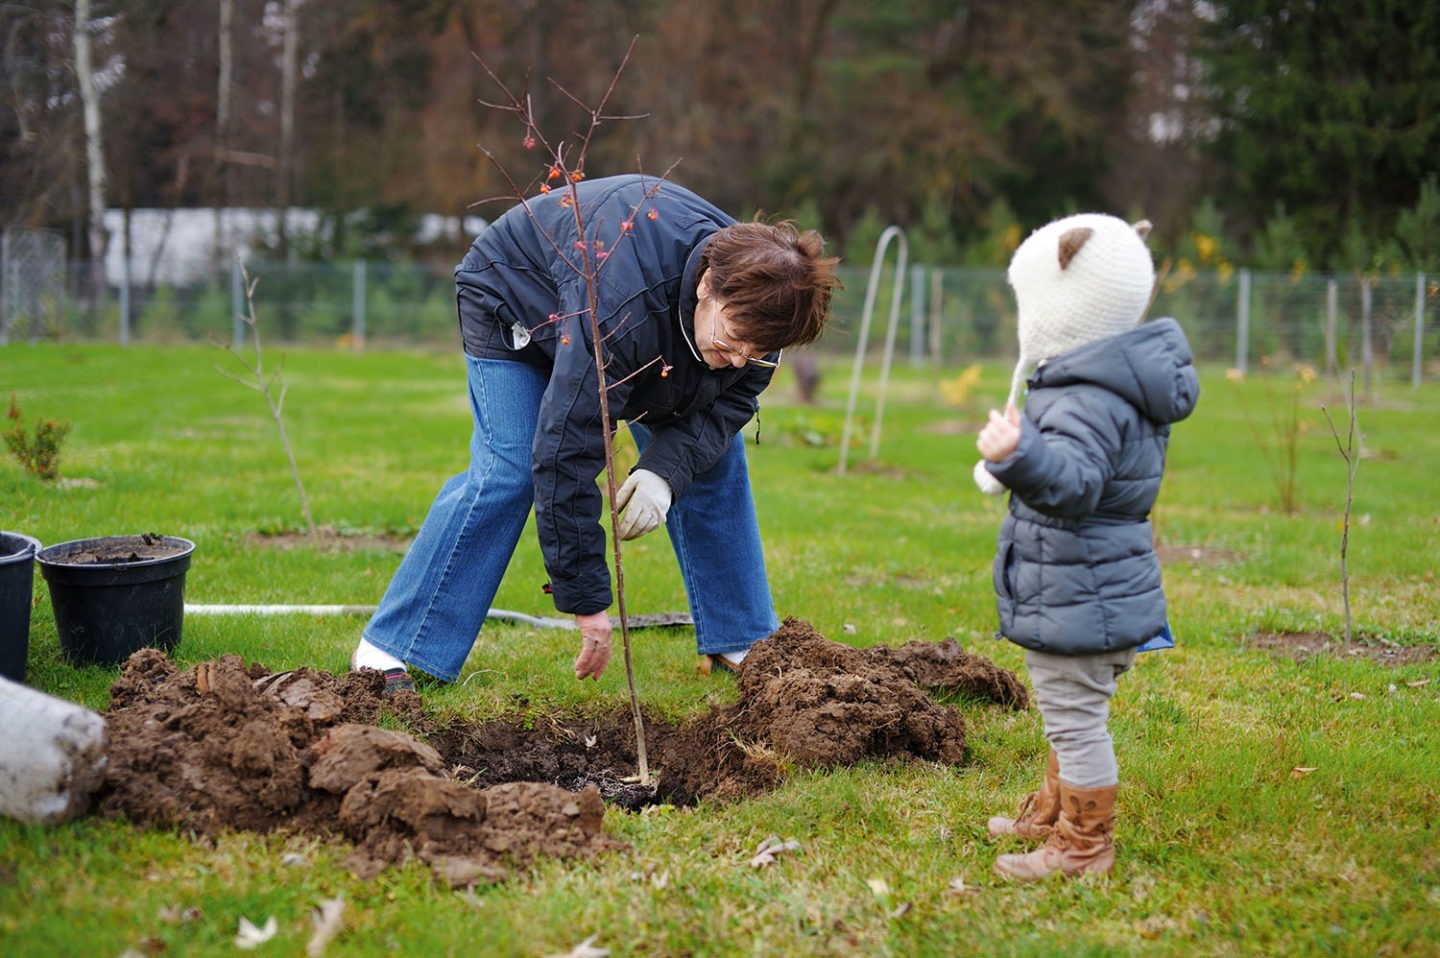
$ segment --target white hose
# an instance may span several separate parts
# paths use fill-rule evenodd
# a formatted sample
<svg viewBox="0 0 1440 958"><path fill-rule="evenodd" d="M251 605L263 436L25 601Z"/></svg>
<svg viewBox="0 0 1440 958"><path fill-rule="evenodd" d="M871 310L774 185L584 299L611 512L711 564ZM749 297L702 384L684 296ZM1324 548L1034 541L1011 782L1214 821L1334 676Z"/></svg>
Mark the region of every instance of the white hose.
<svg viewBox="0 0 1440 958"><path fill-rule="evenodd" d="M316 615L370 615L378 608L373 605L338 605L244 604L187 604L183 607L186 615L276 615L293 614ZM487 619L505 620L539 627L573 629L578 628L573 620L533 616L515 611L491 608L487 613Z"/></svg>

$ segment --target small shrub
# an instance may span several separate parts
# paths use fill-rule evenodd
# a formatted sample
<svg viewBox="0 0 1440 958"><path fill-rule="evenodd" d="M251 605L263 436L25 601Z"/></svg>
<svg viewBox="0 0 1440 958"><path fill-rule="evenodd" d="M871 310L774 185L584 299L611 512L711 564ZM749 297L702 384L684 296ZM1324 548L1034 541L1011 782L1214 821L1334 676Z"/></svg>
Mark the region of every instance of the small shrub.
<svg viewBox="0 0 1440 958"><path fill-rule="evenodd" d="M59 460L63 442L71 427L68 421L62 422L50 419L36 419L33 439L27 434L16 394L12 392L10 398L10 406L7 414L12 423L4 434L5 444L27 473L49 482L59 478Z"/></svg>

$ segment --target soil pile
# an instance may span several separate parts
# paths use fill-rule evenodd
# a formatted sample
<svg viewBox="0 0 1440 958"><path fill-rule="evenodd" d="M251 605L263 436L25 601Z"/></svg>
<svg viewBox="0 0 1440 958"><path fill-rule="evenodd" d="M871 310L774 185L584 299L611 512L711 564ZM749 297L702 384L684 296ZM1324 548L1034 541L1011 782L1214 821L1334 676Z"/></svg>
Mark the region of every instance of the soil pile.
<svg viewBox="0 0 1440 958"><path fill-rule="evenodd" d="M114 684L107 718L111 747L99 809L133 821L212 835L233 827L264 832L282 828L348 839L357 846L347 864L364 877L416 856L451 885L500 880L540 856L581 859L622 846L602 832L605 801L630 809L658 801L689 805L701 798L737 800L775 787L789 766L835 766L867 759L963 762L966 726L958 708L936 702L927 692L952 691L1015 708L1027 707L1026 690L1013 673L963 651L953 639L860 650L830 641L801 620L791 619L752 650L737 681L738 700L676 728L646 719L646 738L654 785L638 786L633 722L628 709L580 721L498 721L438 728L425 717L419 696L405 691L385 698L380 672L334 674L307 669L277 673L230 655L182 671L157 649L135 652ZM400 717L419 737L376 727L382 710Z"/></svg>
<svg viewBox="0 0 1440 958"><path fill-rule="evenodd" d="M735 705L719 709L683 727L670 746L660 742L661 793L680 804L705 796L730 801L776 785L787 762L813 767L848 765L867 759L898 761L919 759L961 764L965 753L965 723L959 709L936 702L928 692L958 692L1020 709L1029 703L1025 688L1012 672L962 650L953 638L940 643L911 642L897 649L881 645L861 650L826 639L803 620L789 618L776 633L754 646L737 679L739 698Z"/></svg>
<svg viewBox="0 0 1440 958"><path fill-rule="evenodd" d="M226 829L269 831L282 828L347 838L357 846L346 864L364 878L413 856L431 865L438 877L453 885L504 879L509 868L523 868L539 855L579 859L622 846L602 833L603 802L594 787L576 794L546 783L514 783L480 791L452 780L439 753L414 737L373 726L382 706L383 676L376 671L335 675L306 669L275 674L229 655L182 672L161 652L147 648L132 655L114 686L107 720L111 745L99 801L102 812L135 821L214 835ZM384 699L385 708L419 717L421 700L411 692Z"/></svg>

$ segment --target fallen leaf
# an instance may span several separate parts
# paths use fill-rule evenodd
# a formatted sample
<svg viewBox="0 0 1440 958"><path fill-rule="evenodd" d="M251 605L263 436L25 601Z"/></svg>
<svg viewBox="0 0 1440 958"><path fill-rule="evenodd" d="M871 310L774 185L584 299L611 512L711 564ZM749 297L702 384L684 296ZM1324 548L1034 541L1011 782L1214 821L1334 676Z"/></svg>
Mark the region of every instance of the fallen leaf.
<svg viewBox="0 0 1440 958"><path fill-rule="evenodd" d="M1301 778L1317 770L1319 767L1294 767L1292 770L1292 776L1296 778Z"/></svg>
<svg viewBox="0 0 1440 958"><path fill-rule="evenodd" d="M322 901L312 912L312 934L306 948L306 954L312 958L317 958L322 955L330 943L343 927L343 918L345 903L342 896Z"/></svg>
<svg viewBox="0 0 1440 958"><path fill-rule="evenodd" d="M1353 700L1362 700L1366 698L1365 694L1360 692L1353 692L1348 696Z"/></svg>
<svg viewBox="0 0 1440 958"><path fill-rule="evenodd" d="M877 878L867 879L867 884L877 897L888 895L890 890L887 883L883 879Z"/></svg>
<svg viewBox="0 0 1440 958"><path fill-rule="evenodd" d="M263 927L257 927L247 918L242 916L239 920L237 934L235 940L235 946L244 950L250 950L264 943L274 937L278 931L278 923L274 916L267 917Z"/></svg>
<svg viewBox="0 0 1440 958"><path fill-rule="evenodd" d="M777 837L771 836L760 843L750 862L752 868L757 868L765 867L774 863L780 854L800 850L800 842L793 840L783 841Z"/></svg>
<svg viewBox="0 0 1440 958"><path fill-rule="evenodd" d="M606 958L610 953L609 949L596 947L592 944L597 936L590 936L568 952L552 955L547 958Z"/></svg>
<svg viewBox="0 0 1440 958"><path fill-rule="evenodd" d="M971 886L967 884L963 878L958 877L951 880L948 886L948 891L953 894L958 895L970 895L977 894L981 889L977 886Z"/></svg>
<svg viewBox="0 0 1440 958"><path fill-rule="evenodd" d="M903 917L913 907L911 902L904 902L892 911L889 916L891 920Z"/></svg>
<svg viewBox="0 0 1440 958"><path fill-rule="evenodd" d="M200 909L195 906L181 908L177 906L163 906L160 910L160 919L168 924L187 924L199 921L202 916Z"/></svg>
<svg viewBox="0 0 1440 958"><path fill-rule="evenodd" d="M1407 687L1414 688L1420 688L1428 684L1432 680L1428 679L1424 679L1411 681L1405 681L1404 683Z"/></svg>

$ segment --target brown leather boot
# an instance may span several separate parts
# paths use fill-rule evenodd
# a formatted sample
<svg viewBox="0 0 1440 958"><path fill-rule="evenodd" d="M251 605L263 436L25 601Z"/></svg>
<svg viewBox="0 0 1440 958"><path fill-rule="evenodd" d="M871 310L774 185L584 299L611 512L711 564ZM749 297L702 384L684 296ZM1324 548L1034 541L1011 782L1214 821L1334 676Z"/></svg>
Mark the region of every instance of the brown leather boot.
<svg viewBox="0 0 1440 958"><path fill-rule="evenodd" d="M1044 846L1030 853L1002 855L997 858L995 871L1005 877L1026 881L1040 880L1058 872L1068 877L1084 873L1107 874L1113 866L1114 856L1113 838L1116 785L1094 788L1077 788L1060 780L1060 815Z"/></svg>
<svg viewBox="0 0 1440 958"><path fill-rule="evenodd" d="M1044 778L1038 791L1030 793L1021 803L1016 818L995 817L989 818L988 829L991 837L1017 835L1027 840L1042 841L1047 838L1060 813L1059 779L1058 756L1051 749Z"/></svg>

